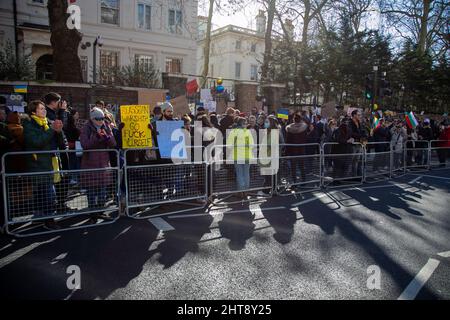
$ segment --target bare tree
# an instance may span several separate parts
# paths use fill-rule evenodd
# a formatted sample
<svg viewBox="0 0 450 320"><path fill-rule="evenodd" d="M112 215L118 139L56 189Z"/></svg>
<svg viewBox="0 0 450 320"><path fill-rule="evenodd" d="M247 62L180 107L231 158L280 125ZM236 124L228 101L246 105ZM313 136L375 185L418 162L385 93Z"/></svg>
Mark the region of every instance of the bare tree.
<svg viewBox="0 0 450 320"><path fill-rule="evenodd" d="M348 19L350 22L354 33L358 32L361 26L362 21L366 13L368 13L375 1L373 0L340 0L334 1L334 5L341 19Z"/></svg>
<svg viewBox="0 0 450 320"><path fill-rule="evenodd" d="M82 38L81 34L76 28L70 29L67 26L67 21L69 18L69 14L67 14L68 5L67 0L48 0L48 10L51 35L50 39L53 50L53 60L54 64L55 80L60 82L81 83L82 79L81 63L78 54L78 48Z"/></svg>
<svg viewBox="0 0 450 320"><path fill-rule="evenodd" d="M440 56L448 51L449 43L448 35L449 33L449 16L450 2L443 0L380 0L381 13L386 17L388 22L404 39L408 40L417 45L417 51L419 54L430 53L435 56Z"/></svg>
<svg viewBox="0 0 450 320"><path fill-rule="evenodd" d="M204 88L207 81L207 78L209 70L209 60L210 52L211 36L212 20L214 9L215 0L209 0L209 10L207 24L207 28L205 38L205 42L203 50L204 54L204 60L202 73L201 88Z"/></svg>

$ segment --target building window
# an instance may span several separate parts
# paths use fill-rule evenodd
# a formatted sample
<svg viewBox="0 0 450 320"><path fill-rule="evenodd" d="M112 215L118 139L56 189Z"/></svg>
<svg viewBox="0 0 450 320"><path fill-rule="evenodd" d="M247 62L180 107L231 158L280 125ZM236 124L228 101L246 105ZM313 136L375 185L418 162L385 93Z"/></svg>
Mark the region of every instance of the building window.
<svg viewBox="0 0 450 320"><path fill-rule="evenodd" d="M151 6L146 4L140 3L138 5L138 28L143 29L150 30L151 28Z"/></svg>
<svg viewBox="0 0 450 320"><path fill-rule="evenodd" d="M110 72L114 69L119 67L119 52L113 51L111 51L101 50L100 55L100 69L102 77L102 83L107 84L111 84L115 82L114 72Z"/></svg>
<svg viewBox="0 0 450 320"><path fill-rule="evenodd" d="M241 75L241 64L240 62L236 62L235 65L235 77L236 79L240 79Z"/></svg>
<svg viewBox="0 0 450 320"><path fill-rule="evenodd" d="M88 57L86 56L80 56L80 60L82 73L82 78L84 83L87 83L88 81Z"/></svg>
<svg viewBox="0 0 450 320"><path fill-rule="evenodd" d="M250 72L250 79L253 81L257 81L258 79L258 66L256 65L251 65Z"/></svg>
<svg viewBox="0 0 450 320"><path fill-rule="evenodd" d="M140 68L142 67L147 72L153 69L153 56L145 55L135 55L135 64Z"/></svg>
<svg viewBox="0 0 450 320"><path fill-rule="evenodd" d="M36 79L39 80L54 80L54 76L53 69L54 66L53 61L53 56L50 54L46 54L42 56L36 61Z"/></svg>
<svg viewBox="0 0 450 320"><path fill-rule="evenodd" d="M236 44L235 46L236 50L240 50L241 48L241 40L237 40L236 43Z"/></svg>
<svg viewBox="0 0 450 320"><path fill-rule="evenodd" d="M166 58L166 72L169 73L181 73L182 62L181 59L173 58Z"/></svg>
<svg viewBox="0 0 450 320"><path fill-rule="evenodd" d="M254 53L256 52L256 44L254 43L252 44L251 45L251 52Z"/></svg>
<svg viewBox="0 0 450 320"><path fill-rule="evenodd" d="M101 0L101 23L111 24L115 25L119 25L119 14L120 10L119 7L120 5L119 0Z"/></svg>
<svg viewBox="0 0 450 320"><path fill-rule="evenodd" d="M172 33L181 34L182 32L182 12L179 10L169 10L169 31Z"/></svg>

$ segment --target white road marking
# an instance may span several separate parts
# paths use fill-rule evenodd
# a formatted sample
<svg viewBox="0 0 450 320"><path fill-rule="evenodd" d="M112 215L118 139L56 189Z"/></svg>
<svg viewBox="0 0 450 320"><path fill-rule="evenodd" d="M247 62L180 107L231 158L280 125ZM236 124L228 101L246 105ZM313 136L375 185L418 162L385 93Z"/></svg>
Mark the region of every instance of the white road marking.
<svg viewBox="0 0 450 320"><path fill-rule="evenodd" d="M147 220L154 225L157 229L164 232L169 231L175 230L173 226L172 226L163 219L159 217L155 218L151 218Z"/></svg>
<svg viewBox="0 0 450 320"><path fill-rule="evenodd" d="M214 210L208 213L189 214L185 214L170 216L167 218L172 219L176 219L193 217L206 216L213 216L233 213L243 213L251 211L251 212L255 211L256 212L263 211L284 210L288 210L288 208L286 207L278 207L262 208L262 209L259 207L253 206L248 209L238 210Z"/></svg>
<svg viewBox="0 0 450 320"><path fill-rule="evenodd" d="M415 183L423 177L421 174L420 176L419 176L416 178L410 181L409 184L414 184Z"/></svg>
<svg viewBox="0 0 450 320"><path fill-rule="evenodd" d="M450 256L450 251L446 251L448 252L443 252L436 254L438 255L445 258L449 258Z"/></svg>
<svg viewBox="0 0 450 320"><path fill-rule="evenodd" d="M414 300L417 295L436 269L441 261L434 259L429 259L427 263L419 272L404 291L402 293L397 300Z"/></svg>
<svg viewBox="0 0 450 320"><path fill-rule="evenodd" d="M428 177L438 179L450 180L450 178L448 177L443 177L431 175L419 175L422 177ZM414 175L416 174L411 174Z"/></svg>
<svg viewBox="0 0 450 320"><path fill-rule="evenodd" d="M54 241L60 238L60 236L58 236L46 241L34 243L28 246L18 250L5 257L0 260L0 269L20 258L36 248L43 244L46 244Z"/></svg>

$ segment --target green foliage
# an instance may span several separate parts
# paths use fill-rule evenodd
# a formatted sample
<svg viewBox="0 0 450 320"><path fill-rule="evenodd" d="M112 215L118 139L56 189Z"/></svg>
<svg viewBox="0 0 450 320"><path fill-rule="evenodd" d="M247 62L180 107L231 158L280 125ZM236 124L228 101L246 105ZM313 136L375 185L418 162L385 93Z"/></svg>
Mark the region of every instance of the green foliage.
<svg viewBox="0 0 450 320"><path fill-rule="evenodd" d="M103 84L108 84L120 86L134 87L149 88L160 88L160 74L158 70L156 70L153 64L145 65L134 62L129 65L120 67L110 68L106 70L101 70L100 75Z"/></svg>
<svg viewBox="0 0 450 320"><path fill-rule="evenodd" d="M26 81L34 79L35 76L34 71L34 65L30 55L20 56L19 59L16 59L15 51L11 42L8 40L4 48L0 50L0 80L9 81Z"/></svg>

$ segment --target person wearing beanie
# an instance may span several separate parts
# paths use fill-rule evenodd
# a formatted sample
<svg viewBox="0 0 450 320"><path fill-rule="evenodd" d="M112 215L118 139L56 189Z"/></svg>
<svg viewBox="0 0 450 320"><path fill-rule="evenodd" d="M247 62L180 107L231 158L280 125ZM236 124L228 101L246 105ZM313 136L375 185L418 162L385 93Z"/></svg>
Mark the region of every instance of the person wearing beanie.
<svg viewBox="0 0 450 320"><path fill-rule="evenodd" d="M161 120L172 121L174 120L173 116L174 112L174 109L170 102L163 102L165 103L161 104L161 108L163 115L163 119Z"/></svg>
<svg viewBox="0 0 450 320"><path fill-rule="evenodd" d="M105 119L105 114L100 108L94 107L90 113L90 119L82 129L80 137L81 145L84 151L81 162L81 169L98 169L110 167L109 151L95 151L93 150L112 149L116 147L116 141L111 129L110 125ZM88 206L90 210L102 208L105 204L107 194L110 194L113 187L113 180L112 171L108 170L103 170L99 171L90 171L81 173L81 183L83 187L87 189ZM91 215L91 222L96 224L98 217L108 221L109 217L95 213Z"/></svg>

